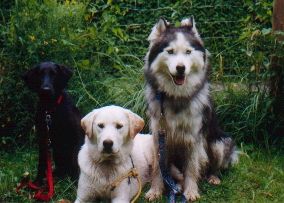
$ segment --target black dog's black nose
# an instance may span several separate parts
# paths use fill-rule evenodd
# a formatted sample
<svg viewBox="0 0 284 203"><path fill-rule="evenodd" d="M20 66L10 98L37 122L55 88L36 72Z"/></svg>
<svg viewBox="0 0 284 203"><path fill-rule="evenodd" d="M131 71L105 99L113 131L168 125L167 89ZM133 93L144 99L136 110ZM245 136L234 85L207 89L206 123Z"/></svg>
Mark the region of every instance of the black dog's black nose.
<svg viewBox="0 0 284 203"><path fill-rule="evenodd" d="M44 85L42 85L41 88L41 93L47 95L51 95L52 94L52 90L50 86Z"/></svg>
<svg viewBox="0 0 284 203"><path fill-rule="evenodd" d="M52 89L48 86L44 86L40 88L45 91L50 91Z"/></svg>
<svg viewBox="0 0 284 203"><path fill-rule="evenodd" d="M109 139L103 141L104 151L108 153L110 153L112 151L113 141Z"/></svg>
<svg viewBox="0 0 284 203"><path fill-rule="evenodd" d="M176 66L177 73L180 74L184 74L185 70L185 66L183 65L180 65Z"/></svg>

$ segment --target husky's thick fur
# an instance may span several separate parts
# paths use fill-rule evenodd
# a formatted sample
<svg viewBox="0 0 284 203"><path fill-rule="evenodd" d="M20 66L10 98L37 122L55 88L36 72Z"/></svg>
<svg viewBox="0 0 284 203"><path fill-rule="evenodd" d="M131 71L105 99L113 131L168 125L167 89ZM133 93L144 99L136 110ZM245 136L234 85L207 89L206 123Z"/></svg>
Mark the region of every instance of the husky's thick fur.
<svg viewBox="0 0 284 203"><path fill-rule="evenodd" d="M146 95L148 106L148 111L151 121L150 127L156 139L155 142L158 147L157 139L159 130L166 130L166 144L168 167L176 168L183 174L182 189L187 200L193 201L199 198L199 195L197 182L202 176L207 177L209 182L213 184L219 184L220 180L217 175L218 171L236 162L238 158L235 144L231 138L227 136L218 128L209 91L209 87L208 76L210 68L207 52L196 28L194 19L191 17L182 21L180 27L174 27L162 18L153 28L149 37L150 45L149 50L146 56L146 61L144 69L146 80ZM146 196L150 200L158 198L161 194L163 189L163 183L159 167L157 167L155 176L150 189Z"/></svg>

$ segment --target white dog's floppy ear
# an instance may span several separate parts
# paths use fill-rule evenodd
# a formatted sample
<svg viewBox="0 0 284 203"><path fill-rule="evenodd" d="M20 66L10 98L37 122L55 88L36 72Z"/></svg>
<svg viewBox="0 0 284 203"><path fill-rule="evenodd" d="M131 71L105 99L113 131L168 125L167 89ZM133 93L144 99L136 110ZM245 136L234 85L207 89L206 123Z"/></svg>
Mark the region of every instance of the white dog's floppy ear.
<svg viewBox="0 0 284 203"><path fill-rule="evenodd" d="M152 30L148 38L148 41L152 42L158 38L167 28L169 25L169 24L164 18L160 18L159 20L152 29Z"/></svg>
<svg viewBox="0 0 284 203"><path fill-rule="evenodd" d="M196 27L196 23L194 17L195 16L191 16L191 17L184 19L181 21L181 26L186 26L190 28L195 35L197 37L201 40L199 33Z"/></svg>
<svg viewBox="0 0 284 203"><path fill-rule="evenodd" d="M131 138L134 138L144 127L144 121L141 117L134 113L129 110L127 110L127 112L129 119L130 123L129 126L129 134Z"/></svg>
<svg viewBox="0 0 284 203"><path fill-rule="evenodd" d="M81 120L81 126L85 132L86 136L87 135L90 139L93 133L92 130L93 132L93 126L92 128L93 122L98 111L99 110L93 110L84 117Z"/></svg>

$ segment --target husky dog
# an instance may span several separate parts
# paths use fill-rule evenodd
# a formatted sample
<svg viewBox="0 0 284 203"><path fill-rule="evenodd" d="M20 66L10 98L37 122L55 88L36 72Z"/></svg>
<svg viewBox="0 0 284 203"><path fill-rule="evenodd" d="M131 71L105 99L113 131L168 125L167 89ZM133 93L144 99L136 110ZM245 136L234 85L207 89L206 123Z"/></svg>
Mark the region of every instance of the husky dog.
<svg viewBox="0 0 284 203"><path fill-rule="evenodd" d="M154 27L148 39L150 42L150 47L145 59L146 97L148 105L148 114L151 120L150 125L151 130L155 138L156 149L158 149L158 133L163 129L166 133L167 166L179 170L183 176L182 187L183 193L188 201L192 201L196 200L200 197L197 183L200 178L204 176L211 184L219 184L220 180L217 175L219 170L226 168L238 161L238 155L235 144L231 138L227 136L218 128L209 91L209 87L208 76L210 68L208 57L209 53L205 48L202 40L197 30L193 17L181 20L181 25L178 27L173 26L164 19L160 19ZM163 182L159 167L157 167L150 190L146 193L146 197L150 200L156 199L161 195L163 188Z"/></svg>

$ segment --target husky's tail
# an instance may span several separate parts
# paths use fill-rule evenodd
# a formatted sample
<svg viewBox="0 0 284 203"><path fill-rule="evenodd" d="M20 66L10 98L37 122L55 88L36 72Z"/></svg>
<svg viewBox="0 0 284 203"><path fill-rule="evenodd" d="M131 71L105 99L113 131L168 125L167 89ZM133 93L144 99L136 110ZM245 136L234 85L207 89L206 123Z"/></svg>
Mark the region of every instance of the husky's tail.
<svg viewBox="0 0 284 203"><path fill-rule="evenodd" d="M222 137L214 142L210 144L211 149L212 157L214 157L214 163L215 161L213 168L218 169L225 169L238 163L239 159L239 152L234 142L231 137L226 136L222 136Z"/></svg>
<svg viewBox="0 0 284 203"><path fill-rule="evenodd" d="M239 152L235 144L234 145L234 146L231 153L229 163L229 165L233 165L232 166L237 164L239 162L239 158L240 150Z"/></svg>

